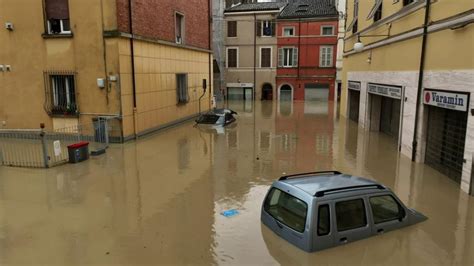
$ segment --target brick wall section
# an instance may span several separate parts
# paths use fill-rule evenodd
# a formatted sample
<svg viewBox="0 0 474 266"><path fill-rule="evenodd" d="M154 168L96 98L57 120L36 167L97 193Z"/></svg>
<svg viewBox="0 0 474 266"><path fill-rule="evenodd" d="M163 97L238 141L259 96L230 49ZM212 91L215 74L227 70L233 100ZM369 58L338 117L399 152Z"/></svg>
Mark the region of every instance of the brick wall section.
<svg viewBox="0 0 474 266"><path fill-rule="evenodd" d="M173 42L175 42L175 21L174 17L176 11L185 15L185 33L184 44L187 45L205 49L209 49L210 46L209 41L210 30L209 15L209 0L137 0L133 0L133 27L134 33L141 36ZM129 21L128 0L117 0L117 14L118 30L124 32L129 32Z"/></svg>

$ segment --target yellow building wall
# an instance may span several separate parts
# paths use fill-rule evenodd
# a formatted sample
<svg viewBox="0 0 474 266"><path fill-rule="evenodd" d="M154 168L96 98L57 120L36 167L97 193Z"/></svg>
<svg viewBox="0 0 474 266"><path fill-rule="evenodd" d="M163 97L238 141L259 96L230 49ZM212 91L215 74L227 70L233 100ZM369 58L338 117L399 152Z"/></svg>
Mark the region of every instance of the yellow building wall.
<svg viewBox="0 0 474 266"><path fill-rule="evenodd" d="M209 64L210 60L209 53L205 52L138 40L134 40L135 64L136 98L137 107L136 114L136 119L134 119L133 108L132 73L130 54L130 40L122 37L119 41L120 84L122 101L123 129L124 137L129 137L135 133L140 134L197 114L199 110L199 98L203 93L202 83L205 78L209 87L201 101L201 111L209 110L210 106L211 84L212 78L209 74ZM177 105L176 78L176 73L188 73L188 83L189 103Z"/></svg>
<svg viewBox="0 0 474 266"><path fill-rule="evenodd" d="M359 53L344 56L342 77L343 81L343 87L341 99L341 114L345 117L347 110L347 73L361 71L419 71L422 36L394 43ZM474 69L474 63L474 28L471 24L462 29L454 30L447 29L442 31L430 33L427 39L425 70ZM375 1L369 1L359 0L358 27L358 32L353 34L351 29L347 29L344 52L350 52L357 41L357 35L367 35L386 34L390 31L391 36L422 27L424 20L425 8L421 8L414 12L397 20L391 22L391 26L385 24L367 31L363 31L373 24L373 19L367 20L368 15ZM474 0L460 0L456 1L444 0L432 1L430 20L434 22L474 9ZM393 0L383 0L382 19L394 14L403 9L403 1L393 4ZM350 0L347 4L347 24L353 21L354 0ZM386 39L386 37L361 37L361 40L366 46L374 42ZM371 55L371 63L366 62Z"/></svg>

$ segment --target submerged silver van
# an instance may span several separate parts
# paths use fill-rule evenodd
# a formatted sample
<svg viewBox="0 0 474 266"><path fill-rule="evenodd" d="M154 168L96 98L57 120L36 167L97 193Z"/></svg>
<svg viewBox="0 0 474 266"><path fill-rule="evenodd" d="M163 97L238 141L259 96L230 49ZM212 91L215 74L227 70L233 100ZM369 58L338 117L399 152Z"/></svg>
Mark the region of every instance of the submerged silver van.
<svg viewBox="0 0 474 266"><path fill-rule="evenodd" d="M264 224L281 237L298 247L308 252L316 251L344 244L420 222L427 219L424 215L412 209L407 208L390 189L374 181L350 175L346 175L336 171L317 172L283 176L273 183L266 196L261 211L261 220Z"/></svg>

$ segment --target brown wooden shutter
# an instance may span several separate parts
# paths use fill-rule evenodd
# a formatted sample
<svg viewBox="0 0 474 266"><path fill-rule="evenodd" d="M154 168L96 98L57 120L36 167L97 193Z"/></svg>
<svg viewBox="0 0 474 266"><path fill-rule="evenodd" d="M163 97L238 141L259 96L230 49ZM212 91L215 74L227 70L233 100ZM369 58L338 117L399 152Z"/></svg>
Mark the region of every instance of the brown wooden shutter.
<svg viewBox="0 0 474 266"><path fill-rule="evenodd" d="M261 67L271 67L271 48L262 48L261 51Z"/></svg>
<svg viewBox="0 0 474 266"><path fill-rule="evenodd" d="M272 35L270 36L276 36L276 22L274 19L271 23L271 24Z"/></svg>
<svg viewBox="0 0 474 266"><path fill-rule="evenodd" d="M69 19L69 17L68 0L45 0L45 10L46 8L47 19Z"/></svg>
<svg viewBox="0 0 474 266"><path fill-rule="evenodd" d="M237 37L237 21L228 21L227 26L227 37Z"/></svg>
<svg viewBox="0 0 474 266"><path fill-rule="evenodd" d="M228 49L228 57L227 59L228 63L228 67L231 68L237 67L237 49Z"/></svg>

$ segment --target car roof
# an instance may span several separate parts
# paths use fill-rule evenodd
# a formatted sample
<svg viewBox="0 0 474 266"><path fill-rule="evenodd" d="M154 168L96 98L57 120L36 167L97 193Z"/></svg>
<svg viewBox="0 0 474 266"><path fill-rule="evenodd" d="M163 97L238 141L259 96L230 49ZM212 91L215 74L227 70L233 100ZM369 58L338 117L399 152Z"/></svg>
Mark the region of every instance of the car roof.
<svg viewBox="0 0 474 266"><path fill-rule="evenodd" d="M327 193L339 191L344 191L347 189L361 189L365 188L369 189L371 188L386 189L383 185L372 180L352 175L342 174L338 172L333 173L311 173L289 176L280 178L280 182L296 187L313 196L323 196L325 192Z"/></svg>

